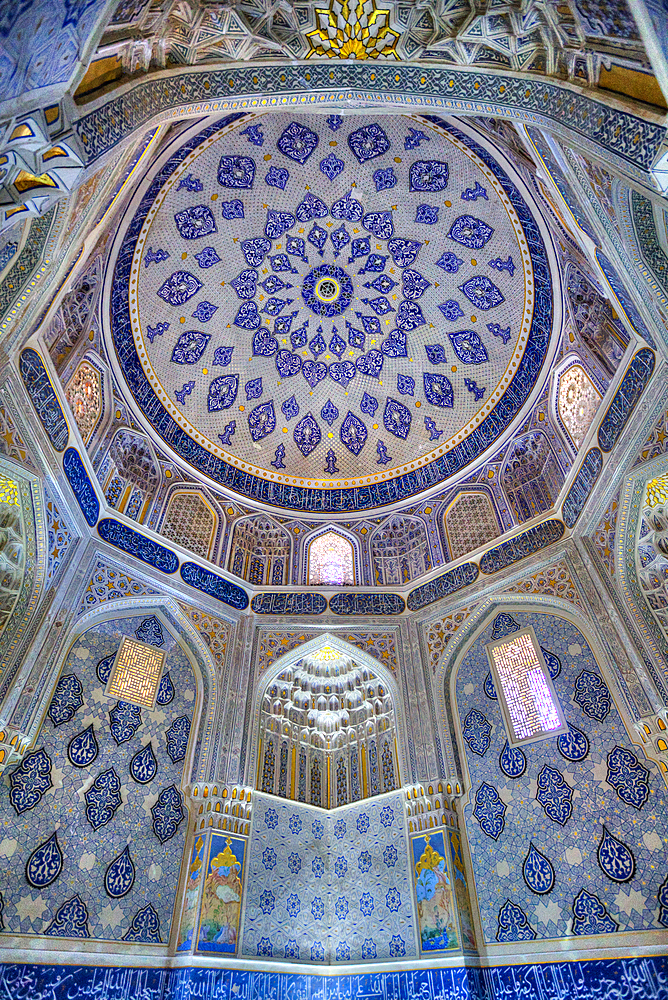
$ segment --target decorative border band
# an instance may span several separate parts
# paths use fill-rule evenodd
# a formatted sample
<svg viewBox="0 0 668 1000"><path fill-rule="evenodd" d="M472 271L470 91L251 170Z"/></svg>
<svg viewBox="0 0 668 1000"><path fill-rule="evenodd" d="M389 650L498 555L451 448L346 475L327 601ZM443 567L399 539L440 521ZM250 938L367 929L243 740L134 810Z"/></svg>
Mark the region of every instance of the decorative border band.
<svg viewBox="0 0 668 1000"><path fill-rule="evenodd" d="M73 123L83 156L88 164L112 150L118 143L159 115L224 113L229 111L342 106L371 107L389 103L401 110L485 114L556 125L573 133L573 142L579 137L624 160L638 177L648 173L667 133L664 125L649 121L577 91L572 84L497 71L422 64L325 61L233 66L217 69L205 66L179 73L167 72L148 80L129 84L124 91L103 102Z"/></svg>

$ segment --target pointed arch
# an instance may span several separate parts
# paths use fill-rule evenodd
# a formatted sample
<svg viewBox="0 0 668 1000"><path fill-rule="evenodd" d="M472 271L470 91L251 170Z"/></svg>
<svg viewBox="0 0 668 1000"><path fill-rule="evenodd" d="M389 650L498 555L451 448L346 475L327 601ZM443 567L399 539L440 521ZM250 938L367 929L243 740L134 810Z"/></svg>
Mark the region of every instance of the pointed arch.
<svg viewBox="0 0 668 1000"><path fill-rule="evenodd" d="M292 538L289 532L270 516L264 514L240 519L235 523L228 558L228 571L256 586L280 586L290 582L290 571L292 548Z"/></svg>
<svg viewBox="0 0 668 1000"><path fill-rule="evenodd" d="M391 515L371 533L369 544L373 581L377 586L401 585L414 580L428 572L432 567L431 553L425 523L419 518L397 513Z"/></svg>
<svg viewBox="0 0 668 1000"><path fill-rule="evenodd" d="M526 521L554 507L564 482L564 475L555 453L546 434L540 430L532 430L518 437L509 448L501 473L501 483L509 503L519 523Z"/></svg>
<svg viewBox="0 0 668 1000"><path fill-rule="evenodd" d="M248 760L247 782L265 792L327 808L370 797L401 786L406 779L405 730L402 702L396 682L388 669L369 655L333 634L325 633L291 650L273 664L256 688L253 707L251 752Z"/></svg>
<svg viewBox="0 0 668 1000"><path fill-rule="evenodd" d="M362 578L360 552L357 540L349 533L337 525L330 524L317 529L306 538L304 544L304 581L307 585L338 586L356 585L360 583Z"/></svg>

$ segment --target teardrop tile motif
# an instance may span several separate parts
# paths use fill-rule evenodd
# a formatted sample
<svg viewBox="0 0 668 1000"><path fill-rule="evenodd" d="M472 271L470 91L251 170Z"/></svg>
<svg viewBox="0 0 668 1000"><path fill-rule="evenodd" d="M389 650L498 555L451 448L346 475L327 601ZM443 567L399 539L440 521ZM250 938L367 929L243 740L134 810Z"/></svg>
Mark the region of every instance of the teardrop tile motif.
<svg viewBox="0 0 668 1000"><path fill-rule="evenodd" d="M618 883L630 882L635 873L635 859L633 854L627 846L608 832L607 828L603 825L603 831L597 852L597 857L599 865L604 874L612 880Z"/></svg>
<svg viewBox="0 0 668 1000"><path fill-rule="evenodd" d="M531 891L537 894L545 894L550 892L554 886L555 876L554 868L548 858L539 851L530 842L530 848L523 863L523 877Z"/></svg>
<svg viewBox="0 0 668 1000"><path fill-rule="evenodd" d="M158 705L165 706L171 703L175 695L175 690L168 671L163 674L161 679L157 695L156 701Z"/></svg>
<svg viewBox="0 0 668 1000"><path fill-rule="evenodd" d="M61 872L63 865L63 855L59 845L56 832L52 836L37 847L30 856L26 864L26 879L33 888L42 889L54 882Z"/></svg>
<svg viewBox="0 0 668 1000"><path fill-rule="evenodd" d="M496 616L493 625L491 638L494 640L502 638L511 633L518 630L520 626L509 613L503 612Z"/></svg>
<svg viewBox="0 0 668 1000"><path fill-rule="evenodd" d="M551 678L554 679L561 673L561 663L558 657L553 653L541 646L541 650Z"/></svg>
<svg viewBox="0 0 668 1000"><path fill-rule="evenodd" d="M135 867L131 858L128 845L109 865L105 874L105 890L110 897L116 899L124 896L132 889L135 879Z"/></svg>
<svg viewBox="0 0 668 1000"><path fill-rule="evenodd" d="M512 778L517 778L524 774L527 764L526 756L519 747L510 747L507 741L499 757L499 765L504 774Z"/></svg>
<svg viewBox="0 0 668 1000"><path fill-rule="evenodd" d="M89 727L73 737L68 746L67 753L69 761L73 766L81 768L89 766L97 757L99 752L99 747L94 732L93 723Z"/></svg>
<svg viewBox="0 0 668 1000"><path fill-rule="evenodd" d="M557 746L559 751L563 757L570 761L576 762L585 759L589 752L590 747L589 740L583 732L569 723L568 726L568 732L560 734L557 740Z"/></svg>
<svg viewBox="0 0 668 1000"><path fill-rule="evenodd" d="M493 700L498 700L495 688L494 683L491 676L491 672L488 672L486 676L483 684L483 688L485 695L489 698Z"/></svg>
<svg viewBox="0 0 668 1000"><path fill-rule="evenodd" d="M146 784L150 782L155 778L158 767L157 760L153 751L152 744L148 743L147 745L136 752L131 761L130 766L130 772L132 777L137 783Z"/></svg>
<svg viewBox="0 0 668 1000"><path fill-rule="evenodd" d="M98 662L96 670L98 678L102 684L106 685L109 678L116 654L112 654Z"/></svg>

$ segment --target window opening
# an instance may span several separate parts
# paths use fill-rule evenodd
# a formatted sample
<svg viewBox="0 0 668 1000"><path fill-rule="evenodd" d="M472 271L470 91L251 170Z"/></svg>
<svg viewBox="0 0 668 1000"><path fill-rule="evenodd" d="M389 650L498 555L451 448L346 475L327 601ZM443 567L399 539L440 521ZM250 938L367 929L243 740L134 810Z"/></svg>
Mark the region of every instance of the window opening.
<svg viewBox="0 0 668 1000"><path fill-rule="evenodd" d="M533 629L529 628L488 644L486 648L510 743L514 745L531 742L567 731L567 726Z"/></svg>
<svg viewBox="0 0 668 1000"><path fill-rule="evenodd" d="M341 535L333 531L328 531L314 540L309 547L309 585L354 585L355 581L354 572L354 556L352 544Z"/></svg>
<svg viewBox="0 0 668 1000"><path fill-rule="evenodd" d="M151 709L154 705L166 652L126 636L122 640L117 653L105 693L109 696Z"/></svg>

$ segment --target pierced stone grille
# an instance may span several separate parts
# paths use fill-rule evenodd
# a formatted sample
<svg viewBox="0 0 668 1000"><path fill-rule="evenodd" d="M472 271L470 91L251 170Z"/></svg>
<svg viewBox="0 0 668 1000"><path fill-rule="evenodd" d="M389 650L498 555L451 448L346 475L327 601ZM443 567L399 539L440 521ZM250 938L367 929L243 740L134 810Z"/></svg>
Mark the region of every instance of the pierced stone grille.
<svg viewBox="0 0 668 1000"><path fill-rule="evenodd" d="M521 743L552 734L565 728L553 688L538 652L531 633L528 629L521 633L515 633L502 640L489 644L487 648L495 679L500 685L500 692L511 743Z"/></svg>
<svg viewBox="0 0 668 1000"><path fill-rule="evenodd" d="M569 435L575 446L579 448L595 416L601 402L601 396L586 372L581 366L576 364L571 366L559 379L558 402L558 412Z"/></svg>
<svg viewBox="0 0 668 1000"><path fill-rule="evenodd" d="M446 533L449 541L451 558L455 559L473 551L499 535L499 531L497 519L489 497L482 493L461 493L455 500L446 513Z"/></svg>
<svg viewBox="0 0 668 1000"><path fill-rule="evenodd" d="M161 677L165 655L163 651L126 636L122 640L114 663L105 694L147 708L153 708L158 686Z"/></svg>
<svg viewBox="0 0 668 1000"><path fill-rule="evenodd" d="M89 362L84 360L79 365L73 375L66 389L65 394L84 442L87 444L102 413L102 391L100 374Z"/></svg>
<svg viewBox="0 0 668 1000"><path fill-rule="evenodd" d="M170 498L161 531L163 535L197 555L208 557L216 525L215 515L199 493L177 492Z"/></svg>

